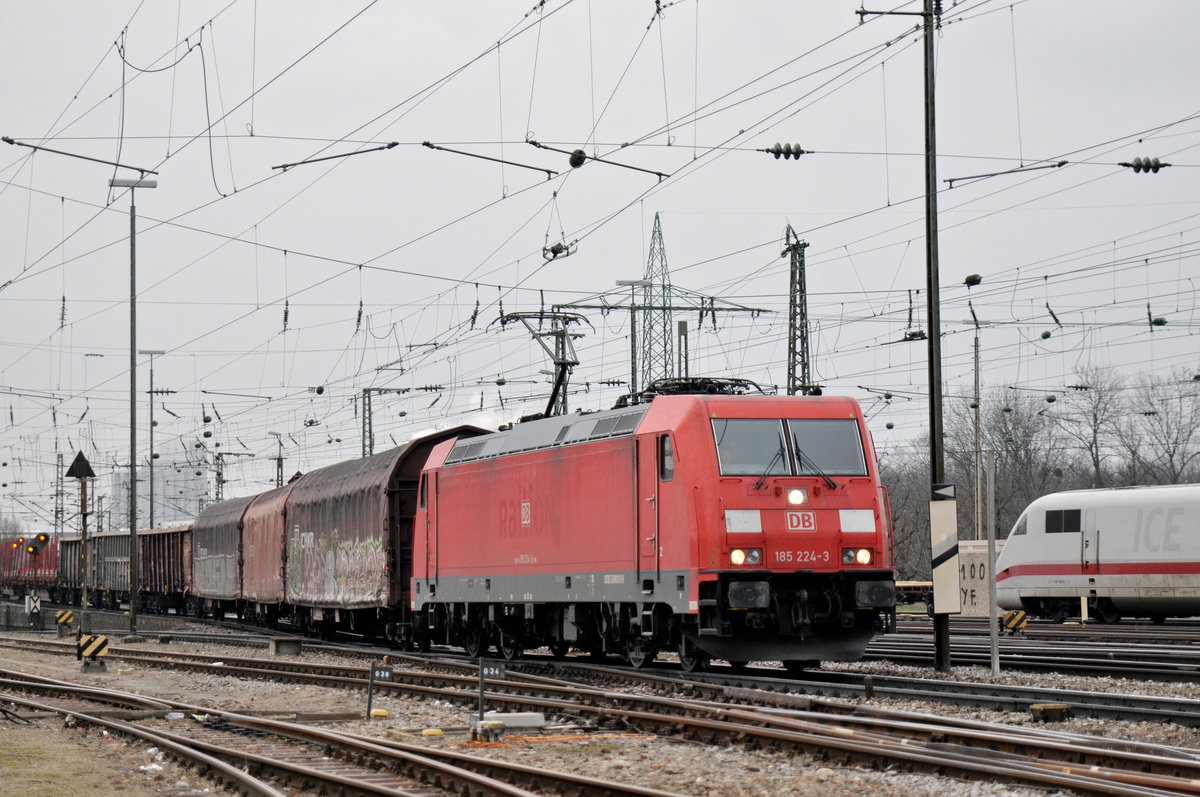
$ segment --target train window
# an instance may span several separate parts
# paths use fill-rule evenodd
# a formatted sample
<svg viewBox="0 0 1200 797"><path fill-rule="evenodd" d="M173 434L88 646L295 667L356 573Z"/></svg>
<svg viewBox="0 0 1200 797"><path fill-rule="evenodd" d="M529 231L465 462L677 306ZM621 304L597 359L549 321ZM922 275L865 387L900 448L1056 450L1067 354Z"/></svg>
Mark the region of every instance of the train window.
<svg viewBox="0 0 1200 797"><path fill-rule="evenodd" d="M1045 519L1046 533L1077 533L1081 531L1081 509L1071 510L1047 510Z"/></svg>
<svg viewBox="0 0 1200 797"><path fill-rule="evenodd" d="M721 475L755 475L788 474L790 469L780 422L776 420L750 419L714 419L712 423L718 454Z"/></svg>
<svg viewBox="0 0 1200 797"><path fill-rule="evenodd" d="M669 436L663 435L659 440L659 477L662 482L670 482L673 478L674 460L672 443Z"/></svg>
<svg viewBox="0 0 1200 797"><path fill-rule="evenodd" d="M862 476L867 474L864 449L857 422L852 419L793 419L787 421L796 457L798 475L827 475Z"/></svg>
<svg viewBox="0 0 1200 797"><path fill-rule="evenodd" d="M427 484L425 476L423 474L420 479L419 488L419 506L422 510L426 508L427 490Z"/></svg>
<svg viewBox="0 0 1200 797"><path fill-rule="evenodd" d="M1009 536L1012 537L1024 535L1027 533L1027 516L1023 514L1018 520L1011 531Z"/></svg>

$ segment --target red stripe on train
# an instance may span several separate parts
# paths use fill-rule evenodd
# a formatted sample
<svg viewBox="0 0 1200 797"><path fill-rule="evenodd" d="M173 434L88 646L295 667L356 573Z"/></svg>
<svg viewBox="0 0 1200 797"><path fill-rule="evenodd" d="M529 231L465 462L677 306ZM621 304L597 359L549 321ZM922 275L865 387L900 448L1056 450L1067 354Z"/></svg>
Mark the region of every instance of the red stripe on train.
<svg viewBox="0 0 1200 797"><path fill-rule="evenodd" d="M1173 562L1143 562L1104 563L1085 575L1135 575L1158 574L1200 574L1200 561L1175 561ZM997 582L1011 577L1028 576L1080 576L1085 574L1080 564L1051 563L1012 566L997 573Z"/></svg>

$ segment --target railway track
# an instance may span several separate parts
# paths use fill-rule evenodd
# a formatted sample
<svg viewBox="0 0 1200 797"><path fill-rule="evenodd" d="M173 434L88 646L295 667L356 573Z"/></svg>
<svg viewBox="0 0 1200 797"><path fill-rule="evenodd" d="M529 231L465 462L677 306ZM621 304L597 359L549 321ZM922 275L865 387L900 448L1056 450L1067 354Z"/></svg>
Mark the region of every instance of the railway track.
<svg viewBox="0 0 1200 797"><path fill-rule="evenodd" d="M487 682L487 703L513 710L538 710L571 717L597 728L618 728L687 737L710 744L741 744L809 754L828 760L1017 783L1099 794L1146 795L1184 794L1200 792L1200 751L1169 749L1034 728L1006 726L837 703L803 695L629 671L618 674L591 667L596 677L640 679L644 691L667 694L643 694L599 688L581 682L517 671L527 665L511 665L512 678ZM247 677L301 680L352 689L366 688L366 668L279 660L222 660L171 651L125 651L118 647L112 654L124 660ZM375 685L471 706L477 697L475 667L458 661L436 661L441 673L409 666L397 666L394 683ZM270 732L278 721L237 715L235 727ZM363 744L400 749L394 743L357 737ZM574 667L572 663L555 663L554 667ZM420 755L435 755L422 746ZM786 683L774 678L779 689Z"/></svg>
<svg viewBox="0 0 1200 797"><path fill-rule="evenodd" d="M194 766L199 766L240 793L273 797L287 797L274 783L309 793L425 796L449 794L530 797L542 793L630 797L677 797L668 791L541 769L455 751L435 750L424 746L343 733L307 725L171 701L153 700L102 688L84 687L24 673L0 670L0 686L4 702L30 711L52 712L138 738L158 746Z"/></svg>
<svg viewBox="0 0 1200 797"><path fill-rule="evenodd" d="M685 675L668 661L646 670L593 664L574 658L531 657L509 665L518 680L525 673L551 675L551 682L565 677L576 683L589 681L604 688L640 689L659 694L703 692L708 699L721 700L725 689L756 690L765 693L791 693L842 699L888 698L1025 713L1035 704L1064 704L1072 716L1173 723L1193 727L1200 726L1200 701L1169 697L1020 686L954 680L855 673L850 671L812 670L797 678L769 666L733 670L719 665L704 673ZM366 663L384 655L378 649L307 642L303 649L362 659L363 667L305 662L289 658L239 658L182 652L164 647L114 645L112 657L148 666L190 667L199 672L255 678L285 677L292 681L360 688L366 683ZM427 656L392 653L392 660L411 663L418 668L398 671L398 685L431 699L458 701L478 688L475 662L458 655ZM72 643L24 637L0 638L0 643L38 649L61 655L74 654ZM255 636L231 639L227 636L200 634L189 637L193 642L266 646L266 640ZM533 696L569 700L579 698L577 691L551 688ZM509 710L542 710L507 695L499 698ZM1115 672L1123 673L1128 660L1114 659ZM1064 660L1043 656L1047 670L1050 664ZM379 690L395 689L396 685L378 684Z"/></svg>
<svg viewBox="0 0 1200 797"><path fill-rule="evenodd" d="M1001 670L1043 672L1181 682L1200 681L1200 624L1174 620L1166 624L1068 625L1035 621L1017 635L1001 635L999 642ZM318 642L293 633L219 620L202 621L215 629L211 633L175 630L174 625L199 622L191 618L151 615L156 631L147 626L142 634L152 638L160 632L181 640L265 647L271 637L301 638L306 648L345 651L352 655L383 655L391 651L388 647ZM919 618L899 623L895 632L875 637L862 658L867 661L885 661L920 667L933 666L934 648L931 623ZM955 617L951 627L951 655L954 666L991 666L987 619ZM117 627L128 619L120 614L93 612L93 620ZM226 632L235 628L241 638L233 638Z"/></svg>
<svg viewBox="0 0 1200 797"><path fill-rule="evenodd" d="M1200 644L1180 644L1143 641L1134 636L1127 643L1080 634L1064 639L1038 628L1039 633L1002 637L998 644L1000 669L1033 672L1054 672L1090 676L1110 676L1143 680L1190 681L1200 680ZM927 627L924 633L912 631L876 637L867 648L864 660L886 661L917 666L931 666L934 660L934 643L931 629ZM989 667L991 662L990 646L985 625L979 634L952 633L950 641L951 660L955 666L970 665Z"/></svg>

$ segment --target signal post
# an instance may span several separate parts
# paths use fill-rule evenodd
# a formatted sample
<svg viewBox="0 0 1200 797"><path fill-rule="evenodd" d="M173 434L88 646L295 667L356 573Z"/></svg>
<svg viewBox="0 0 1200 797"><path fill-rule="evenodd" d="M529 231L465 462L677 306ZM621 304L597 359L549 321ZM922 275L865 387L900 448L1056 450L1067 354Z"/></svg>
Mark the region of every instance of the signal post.
<svg viewBox="0 0 1200 797"><path fill-rule="evenodd" d="M91 633L91 622L88 599L88 550L87 527L87 479L96 477L86 458L80 450L65 475L69 478L79 478L80 490L81 547L80 569L81 573L81 604L79 636Z"/></svg>

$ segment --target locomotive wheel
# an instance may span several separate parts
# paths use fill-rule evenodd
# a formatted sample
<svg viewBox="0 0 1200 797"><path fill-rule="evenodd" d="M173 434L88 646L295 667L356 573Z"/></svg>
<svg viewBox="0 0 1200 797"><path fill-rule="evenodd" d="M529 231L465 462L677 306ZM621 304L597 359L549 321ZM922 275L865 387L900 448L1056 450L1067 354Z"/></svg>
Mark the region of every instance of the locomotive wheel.
<svg viewBox="0 0 1200 797"><path fill-rule="evenodd" d="M705 654L685 637L681 637L678 649L678 653L681 666L684 672L696 672L704 669L707 665L707 655Z"/></svg>
<svg viewBox="0 0 1200 797"><path fill-rule="evenodd" d="M522 647L518 638L505 632L501 632L498 646L501 656L508 661L512 661L519 658L522 652Z"/></svg>
<svg viewBox="0 0 1200 797"><path fill-rule="evenodd" d="M640 636L636 636L629 641L626 651L626 657L631 666L637 669L642 669L651 663L657 655L657 648L652 644L643 640Z"/></svg>
<svg viewBox="0 0 1200 797"><path fill-rule="evenodd" d="M562 659L566 657L570 649L570 643L565 640L553 640L548 646L549 649L553 657L557 659Z"/></svg>
<svg viewBox="0 0 1200 797"><path fill-rule="evenodd" d="M1160 625L1164 624L1166 621L1165 615L1151 615L1149 619L1150 619L1153 624Z"/></svg>
<svg viewBox="0 0 1200 797"><path fill-rule="evenodd" d="M735 673L740 673L745 670L748 662L744 660L729 660L728 662L730 670Z"/></svg>
<svg viewBox="0 0 1200 797"><path fill-rule="evenodd" d="M476 626L472 625L464 629L463 647L470 658L479 658L483 648L482 631Z"/></svg>

